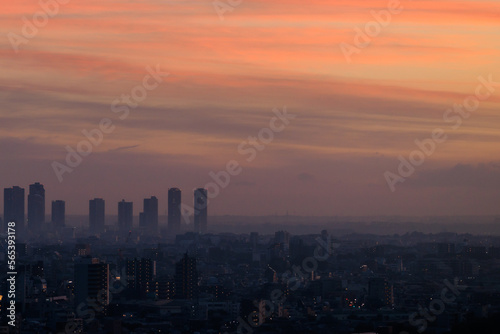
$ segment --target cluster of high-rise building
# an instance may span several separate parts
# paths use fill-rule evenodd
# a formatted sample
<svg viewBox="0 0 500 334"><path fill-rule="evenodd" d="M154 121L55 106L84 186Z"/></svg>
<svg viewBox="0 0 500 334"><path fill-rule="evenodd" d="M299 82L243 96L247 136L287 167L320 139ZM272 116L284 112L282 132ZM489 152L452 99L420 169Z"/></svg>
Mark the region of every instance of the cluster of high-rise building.
<svg viewBox="0 0 500 334"><path fill-rule="evenodd" d="M60 231L68 230L65 201L52 200L50 224L45 213L45 189L41 183L30 184L25 217L25 188L13 187L4 189L4 220L16 222L20 237L16 237L16 274L0 272L0 333L12 333L5 321L11 275L15 275L16 287L15 303L18 314L17 333L115 333L195 333L244 333L253 328L255 333L376 333L380 334L429 332L454 334L488 332L481 329L496 323L500 312L500 236L447 233L426 234L417 232L385 235L357 233L337 228L335 223L317 234L312 226L307 234L295 235L280 227L272 232L213 233L218 227L211 222L211 231L207 234L207 189L193 190L193 208L182 208L182 191L176 187L168 189L167 209L168 225L159 227L159 199L154 196L145 198L135 226L134 203L122 199L117 204L117 224L106 224L106 201L100 197L89 200L88 230L69 238L61 237ZM194 227L187 231L183 222L185 209L194 215ZM0 248L0 259L6 259L6 251ZM463 331L449 331L457 328L467 328Z"/></svg>
<svg viewBox="0 0 500 334"><path fill-rule="evenodd" d="M15 222L18 233L25 231L25 189L18 186L4 189L4 222ZM27 226L30 231L36 232L42 227L45 222L45 190L43 185L37 182L29 186L28 203L28 207ZM55 224L65 226L65 202L60 200L52 202L52 219Z"/></svg>
<svg viewBox="0 0 500 334"><path fill-rule="evenodd" d="M17 230L22 234L25 230L25 224L27 223L28 230L34 233L41 230L46 222L45 215L45 190L43 185L37 182L29 186L27 213L27 222L25 218L25 189L18 186L4 189L4 222L16 222ZM151 234L157 234L159 227L159 202L157 197L153 196L143 200L143 211L139 213L139 230ZM182 212L182 191L178 188L169 188L168 193L168 233L175 236L181 232ZM208 207L207 189L199 188L194 190L193 207L191 211L194 215L194 231L198 233L206 233L207 229ZM95 198L89 201L89 213L88 228L90 233L98 234L106 231L106 204L103 198ZM118 218L117 225L118 231L127 232L134 228L134 214L133 203L123 200L118 203ZM64 228L66 224L66 212L65 201L61 200L52 201L51 221L55 228Z"/></svg>

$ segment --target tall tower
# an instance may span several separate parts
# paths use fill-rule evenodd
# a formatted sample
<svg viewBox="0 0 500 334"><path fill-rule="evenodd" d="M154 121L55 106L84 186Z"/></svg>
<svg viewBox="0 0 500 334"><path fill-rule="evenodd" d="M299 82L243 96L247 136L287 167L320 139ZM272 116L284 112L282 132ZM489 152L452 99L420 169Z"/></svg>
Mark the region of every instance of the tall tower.
<svg viewBox="0 0 500 334"><path fill-rule="evenodd" d="M25 189L15 186L13 188L4 188L4 224L7 224L9 222L16 222L16 231L21 231L24 229L25 217Z"/></svg>
<svg viewBox="0 0 500 334"><path fill-rule="evenodd" d="M45 190L43 185L37 182L29 186L28 205L28 227L33 231L40 230L42 227L45 220Z"/></svg>
<svg viewBox="0 0 500 334"><path fill-rule="evenodd" d="M59 200L55 200L57 201L52 201L52 209L51 214L52 212L52 217L51 221L58 227L65 227L65 201Z"/></svg>
<svg viewBox="0 0 500 334"><path fill-rule="evenodd" d="M195 232L203 234L207 232L207 219L208 221L207 212L208 200L207 193L207 189L199 188L194 191L194 228Z"/></svg>
<svg viewBox="0 0 500 334"><path fill-rule="evenodd" d="M369 279L368 301L373 307L391 306L394 304L393 289L393 285L389 283L386 279L377 277Z"/></svg>
<svg viewBox="0 0 500 334"><path fill-rule="evenodd" d="M89 201L89 230L93 233L100 233L104 231L105 223L105 203L104 199L98 198Z"/></svg>
<svg viewBox="0 0 500 334"><path fill-rule="evenodd" d="M175 277L175 299L193 299L197 298L198 294L198 275L196 265L196 258L190 257L186 253L182 259L176 264Z"/></svg>
<svg viewBox="0 0 500 334"><path fill-rule="evenodd" d="M76 261L74 267L75 291L75 308L81 307L82 304L88 303L88 299L97 300L99 307L104 307L108 305L110 300L109 295L109 264L101 262L96 258L84 257Z"/></svg>
<svg viewBox="0 0 500 334"><path fill-rule="evenodd" d="M156 197L152 196L153 197L144 199L144 203L143 212L141 215L140 223L140 227L145 229L147 232L155 234L158 232L158 200Z"/></svg>
<svg viewBox="0 0 500 334"><path fill-rule="evenodd" d="M118 224L120 231L128 231L132 229L133 223L133 202L127 202L123 199L122 201L118 203Z"/></svg>
<svg viewBox="0 0 500 334"><path fill-rule="evenodd" d="M168 226L169 232L175 235L180 233L181 219L181 190L177 188L170 188L168 191Z"/></svg>
<svg viewBox="0 0 500 334"><path fill-rule="evenodd" d="M280 245L280 248L286 252L290 251L289 250L290 244L290 233L286 231L276 231L275 234L274 241L275 243Z"/></svg>
<svg viewBox="0 0 500 334"><path fill-rule="evenodd" d="M155 292L154 285L154 280L156 277L156 261L148 258L139 258L127 260L126 265L127 285L136 298L142 298L147 297L148 294Z"/></svg>

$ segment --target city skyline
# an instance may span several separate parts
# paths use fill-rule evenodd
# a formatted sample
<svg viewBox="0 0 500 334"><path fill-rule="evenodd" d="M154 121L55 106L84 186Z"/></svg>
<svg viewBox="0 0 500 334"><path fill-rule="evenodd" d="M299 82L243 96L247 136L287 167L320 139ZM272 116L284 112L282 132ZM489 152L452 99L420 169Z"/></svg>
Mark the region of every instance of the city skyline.
<svg viewBox="0 0 500 334"><path fill-rule="evenodd" d="M66 201L62 200L47 201L50 205L50 214L45 214L45 188L43 184L36 182L29 185L28 204L28 219L25 219L25 209L24 188L17 186L9 188L4 188L4 199L3 203L4 211L2 218L4 222L15 222L22 233L27 226L30 231L40 231L46 228L48 223L53 223L55 228L62 229L66 227L67 216L66 207ZM137 228L144 233L154 235L158 234L160 225L159 220L159 199L155 196L143 199L143 210L134 216L134 202L122 200L118 202L116 214L117 218L116 226L106 223L106 201L102 198L96 198L88 200L88 232L98 234L104 232L106 227L114 226L121 232L128 232L133 228ZM185 217L192 215L194 219L193 231L200 233L207 233L208 212L207 190L203 188L198 188L193 191L193 207L182 202L181 190L177 188L169 188L166 213L169 234L176 235L181 233ZM135 217L139 218L135 224Z"/></svg>
<svg viewBox="0 0 500 334"><path fill-rule="evenodd" d="M44 211L44 216L51 216L51 209L54 202L67 202L59 199L54 199L58 197L56 195L53 200L51 197L45 202ZM5 210L5 193L7 191L12 191L13 187L17 191L23 191L26 189L22 186L12 186L4 189L4 195L2 199L2 204L1 208ZM172 189L182 191L180 188L171 188L167 188L165 202L167 208L162 211L158 210L159 215L168 215L168 191ZM153 195L145 198L142 198L137 202L147 204L146 200L154 200L158 201L158 197ZM85 212L68 212L65 214L74 215L81 215L88 214L89 209L87 204ZM194 205L191 201L187 200L186 203L180 203L186 206L186 208L194 209ZM44 188L44 197L45 195L45 188L43 183L39 182L36 182L31 185L39 185ZM145 213L143 209L133 216L139 217L141 213ZM118 203L124 200L120 195L115 197L120 199L117 202ZM96 197L92 200L101 200L107 201L105 199ZM204 188L193 188L193 194L198 190ZM27 204L27 200L28 196L26 196L25 202ZM134 203L137 201L126 201ZM87 202L93 199L87 199ZM3 211L4 215L5 217L5 211ZM158 203L164 203L159 201ZM146 205L152 205L151 203ZM28 207L26 204L26 209Z"/></svg>
<svg viewBox="0 0 500 334"><path fill-rule="evenodd" d="M115 0L116 11L97 1L61 4L57 14L37 29L36 36L23 37L24 20L43 10L37 2L23 0L10 4L0 26L2 33L2 111L0 115L0 174L5 184L23 184L35 178L68 202L68 212L85 214L87 198L102 197L114 203L124 197L137 203L151 194L161 194L172 184L182 185L184 192L214 182L209 174L226 170L227 162L237 161L242 168L211 202L211 212L220 215L265 215L293 211L300 215L453 215L498 214L500 175L498 154L500 89L500 33L497 15L500 5L497 1L458 0L456 8L447 1L310 1L305 11L301 1L242 3L222 14L209 3L140 1ZM398 175L399 155L408 161L412 152L420 149L415 142L430 139L435 129L443 129L447 138L392 192L383 174L387 171ZM272 141L250 143L264 129L268 129L277 109L282 115L284 107L295 118L273 123L276 129ZM68 151L89 150L88 141L93 152L67 163ZM67 167L60 182L53 168L54 161ZM24 38L14 51L11 34ZM473 98L477 91L481 99L476 109ZM397 7L388 9L389 2Z"/></svg>
<svg viewBox="0 0 500 334"><path fill-rule="evenodd" d="M150 0L18 0L6 3L0 22L0 190L0 262L0 333L45 334L148 334L152 333L229 334L499 334L500 305L500 0L247 0L168 1Z"/></svg>

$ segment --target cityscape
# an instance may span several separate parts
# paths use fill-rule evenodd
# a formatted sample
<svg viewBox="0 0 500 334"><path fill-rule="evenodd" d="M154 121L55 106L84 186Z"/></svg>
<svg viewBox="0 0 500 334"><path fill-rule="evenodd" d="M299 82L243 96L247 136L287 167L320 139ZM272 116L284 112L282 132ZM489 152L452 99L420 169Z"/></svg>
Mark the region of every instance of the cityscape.
<svg viewBox="0 0 500 334"><path fill-rule="evenodd" d="M500 334L500 0L172 0L5 0L0 21L0 334Z"/></svg>
<svg viewBox="0 0 500 334"><path fill-rule="evenodd" d="M45 214L46 192L43 184L37 182L30 185L26 197L24 188L17 186L4 189L4 231L15 230L15 257L5 253L0 254L4 260L16 259L15 302L17 313L14 330L2 325L1 333L369 333L392 334L421 333L494 333L500 308L500 236L445 232L437 233L408 232L403 234L381 235L348 231L311 230L308 234L294 235L285 230L277 230L273 233L216 233L211 231L207 189L198 188L188 194L193 216L181 212L183 193L179 188L167 189L167 217L159 216L160 201L154 196L144 199L142 212L134 216L134 203L123 200L108 208L103 198L89 199L87 222L84 226L72 226L65 214L65 200L52 200L50 214ZM8 274L2 278L0 305L2 323L10 323L9 304L4 303L12 287Z"/></svg>

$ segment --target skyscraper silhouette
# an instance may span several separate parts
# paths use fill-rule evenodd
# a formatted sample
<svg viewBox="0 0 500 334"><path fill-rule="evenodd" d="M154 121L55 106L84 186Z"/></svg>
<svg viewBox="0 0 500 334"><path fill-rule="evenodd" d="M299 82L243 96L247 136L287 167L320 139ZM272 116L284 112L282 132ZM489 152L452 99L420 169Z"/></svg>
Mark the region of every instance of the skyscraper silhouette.
<svg viewBox="0 0 500 334"><path fill-rule="evenodd" d="M208 212L207 207L208 206L207 189L199 188L194 191L194 228L195 232L203 234L206 233L207 229Z"/></svg>
<svg viewBox="0 0 500 334"><path fill-rule="evenodd" d="M133 223L133 202L127 202L123 199L122 201L118 203L118 224L120 231L128 231L132 229Z"/></svg>
<svg viewBox="0 0 500 334"><path fill-rule="evenodd" d="M168 191L168 226L169 232L175 235L180 233L181 219L181 190L177 188L170 188Z"/></svg>
<svg viewBox="0 0 500 334"><path fill-rule="evenodd" d="M29 186L28 205L28 226L31 231L36 231L41 229L45 220L45 193L44 186L37 182Z"/></svg>
<svg viewBox="0 0 500 334"><path fill-rule="evenodd" d="M156 234L158 231L158 200L156 197L152 196L153 197L144 199L144 204L143 211L140 217L140 227L150 233Z"/></svg>
<svg viewBox="0 0 500 334"><path fill-rule="evenodd" d="M274 242L279 245L282 250L286 252L288 252L288 251L290 247L290 233L286 231L278 231L276 232L275 233Z"/></svg>
<svg viewBox="0 0 500 334"><path fill-rule="evenodd" d="M105 226L105 203L104 199L98 198L89 201L89 230L93 233L103 233Z"/></svg>
<svg viewBox="0 0 500 334"><path fill-rule="evenodd" d="M51 210L52 217L51 221L58 227L65 227L65 201L59 200L55 200L57 201L52 201L52 212Z"/></svg>
<svg viewBox="0 0 500 334"><path fill-rule="evenodd" d="M176 263L175 280L175 299L195 299L198 295L198 276L196 264L196 258L190 257L186 253L180 261Z"/></svg>
<svg viewBox="0 0 500 334"><path fill-rule="evenodd" d="M109 264L104 263L95 258L85 257L75 261L74 269L75 285L75 307L81 307L80 305L87 303L88 305L89 300L98 301L100 307L106 307L109 303Z"/></svg>
<svg viewBox="0 0 500 334"><path fill-rule="evenodd" d="M9 222L16 222L16 231L21 231L24 229L25 217L25 189L15 186L13 188L4 188L4 224L7 224Z"/></svg>
<svg viewBox="0 0 500 334"><path fill-rule="evenodd" d="M367 301L373 306L377 307L386 306L392 306L394 303L393 290L393 286L384 278L380 277L376 277L369 280L368 291L368 297Z"/></svg>

